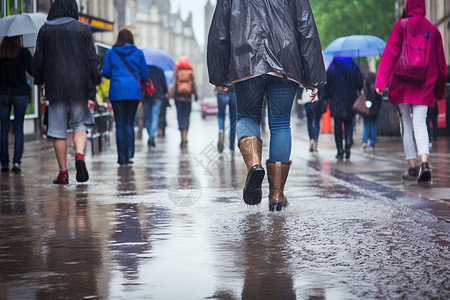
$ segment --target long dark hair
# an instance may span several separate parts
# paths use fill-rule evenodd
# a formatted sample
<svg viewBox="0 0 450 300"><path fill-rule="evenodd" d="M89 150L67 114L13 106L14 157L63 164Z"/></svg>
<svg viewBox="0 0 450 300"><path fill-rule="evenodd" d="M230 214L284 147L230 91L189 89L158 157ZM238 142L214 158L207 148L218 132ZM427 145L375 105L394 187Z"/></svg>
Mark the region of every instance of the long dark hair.
<svg viewBox="0 0 450 300"><path fill-rule="evenodd" d="M0 57L5 58L14 58L18 56L21 48L22 46L21 41L21 37L19 36L14 36L12 37L4 37L3 40L0 45Z"/></svg>
<svg viewBox="0 0 450 300"><path fill-rule="evenodd" d="M115 46L123 46L126 44L134 44L134 38L133 34L130 29L126 28L121 28L123 29L120 29L116 42L114 45Z"/></svg>

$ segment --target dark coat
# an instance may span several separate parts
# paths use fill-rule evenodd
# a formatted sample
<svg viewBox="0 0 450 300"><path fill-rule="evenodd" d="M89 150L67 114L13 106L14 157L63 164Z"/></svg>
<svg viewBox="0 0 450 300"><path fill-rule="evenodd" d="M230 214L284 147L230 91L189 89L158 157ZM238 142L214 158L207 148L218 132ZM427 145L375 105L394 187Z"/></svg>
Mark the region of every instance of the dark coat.
<svg viewBox="0 0 450 300"><path fill-rule="evenodd" d="M373 118L377 119L379 115L381 109L382 103L382 96L378 95L375 91L375 81L368 79L365 80L366 92L366 98L368 102L369 100L372 104L369 110L369 116L363 116L363 118Z"/></svg>
<svg viewBox="0 0 450 300"><path fill-rule="evenodd" d="M57 0L53 2L48 16L47 21L41 28L38 35L36 46L36 51L32 61L32 68L35 81L37 85L45 84L45 90L47 99L52 103L59 102L66 103L70 100L87 102L88 99L95 100L96 86L100 81L100 76L98 60L93 42L91 30L89 26L76 20L75 17L78 18L77 6L74 0L65 1Z"/></svg>
<svg viewBox="0 0 450 300"><path fill-rule="evenodd" d="M156 90L155 94L151 97L144 97L144 100L151 100L156 98L161 99L165 96L164 95L168 93L168 89L166 79L164 72L161 68L158 67L153 65L149 65L148 67L147 65L148 76L152 81L156 89Z"/></svg>
<svg viewBox="0 0 450 300"><path fill-rule="evenodd" d="M328 69L327 74L327 82L324 93L330 107L331 116L337 118L350 118L355 115L352 109L353 104L357 97L357 93L363 88L363 77L359 67L351 58L335 57Z"/></svg>
<svg viewBox="0 0 450 300"><path fill-rule="evenodd" d="M8 58L0 57L0 94L4 95L21 96L31 96L31 89L27 82L26 71L31 74L31 60L32 58L30 52L25 48L21 48L18 56L14 58Z"/></svg>
<svg viewBox="0 0 450 300"><path fill-rule="evenodd" d="M251 76L265 74L272 72L281 74L309 88L318 88L324 85L326 81L326 75L322 55L322 49L312 11L308 0L279 1L269 0L218 0L209 33L207 48L207 60L210 83L218 86Z"/></svg>

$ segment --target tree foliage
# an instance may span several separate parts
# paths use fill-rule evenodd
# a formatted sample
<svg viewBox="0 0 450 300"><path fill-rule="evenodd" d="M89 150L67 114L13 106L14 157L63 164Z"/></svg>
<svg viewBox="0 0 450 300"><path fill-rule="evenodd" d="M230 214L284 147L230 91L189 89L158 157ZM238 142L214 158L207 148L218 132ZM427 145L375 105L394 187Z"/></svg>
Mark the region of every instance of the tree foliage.
<svg viewBox="0 0 450 300"><path fill-rule="evenodd" d="M375 35L386 41L395 23L395 6L396 0L309 0L311 6L313 11L323 48L324 48L335 39L339 37L358 34L367 35Z"/></svg>

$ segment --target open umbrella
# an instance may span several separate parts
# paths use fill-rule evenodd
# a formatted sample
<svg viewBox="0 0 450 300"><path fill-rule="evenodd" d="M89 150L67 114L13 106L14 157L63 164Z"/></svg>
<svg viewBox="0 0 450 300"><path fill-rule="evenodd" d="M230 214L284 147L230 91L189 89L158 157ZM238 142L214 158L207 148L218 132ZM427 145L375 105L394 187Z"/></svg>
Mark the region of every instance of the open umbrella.
<svg viewBox="0 0 450 300"><path fill-rule="evenodd" d="M10 16L8 16L0 19L0 37L8 36L9 37L16 36L33 34L37 35L40 29L45 22L48 14L40 13L23 13Z"/></svg>
<svg viewBox="0 0 450 300"><path fill-rule="evenodd" d="M153 65L158 67L162 69L165 73L166 79L168 85L171 83L175 66L175 62L173 58L169 54L163 50L154 48L143 48L142 50L144 54L146 61L147 65Z"/></svg>
<svg viewBox="0 0 450 300"><path fill-rule="evenodd" d="M350 36L340 37L329 44L327 48L325 49L324 54L336 56L353 57L360 57L377 56L382 54L384 50L386 43L381 39L375 36L367 35L352 35Z"/></svg>

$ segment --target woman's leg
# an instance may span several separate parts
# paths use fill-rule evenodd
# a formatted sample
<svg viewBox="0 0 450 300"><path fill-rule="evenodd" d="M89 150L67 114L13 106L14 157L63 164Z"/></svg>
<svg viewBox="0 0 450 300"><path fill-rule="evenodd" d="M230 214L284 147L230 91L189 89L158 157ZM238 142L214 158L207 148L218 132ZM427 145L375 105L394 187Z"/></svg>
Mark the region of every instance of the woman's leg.
<svg viewBox="0 0 450 300"><path fill-rule="evenodd" d="M228 97L224 94L219 93L217 94L218 112L218 121L219 131L224 131L225 127L225 123L226 105L227 104L226 97Z"/></svg>
<svg viewBox="0 0 450 300"><path fill-rule="evenodd" d="M427 114L428 106L422 105L412 105L413 114L412 123L413 121L414 135L415 139L419 156L422 162L428 161L429 151L429 140L426 123L426 118Z"/></svg>
<svg viewBox="0 0 450 300"><path fill-rule="evenodd" d="M135 141L134 122L139 102L138 100L126 100L125 111L126 109L126 130L127 135L126 137L127 143L127 147L128 153L127 151L128 160L134 157L135 149Z"/></svg>
<svg viewBox="0 0 450 300"><path fill-rule="evenodd" d="M24 118L30 99L28 96L17 96L13 98L14 114L14 132L15 136L14 149L14 154L13 163L16 165L20 165L23 153L24 143L24 127L23 129L24 122Z"/></svg>
<svg viewBox="0 0 450 300"><path fill-rule="evenodd" d="M370 122L368 117L364 117L363 120L364 124L363 131L362 141L363 143L363 148L365 145L366 147L369 140L370 124L369 124Z"/></svg>
<svg viewBox="0 0 450 300"><path fill-rule="evenodd" d="M116 126L116 142L118 157L118 164L124 164L128 163L128 153L127 132L126 128L127 124L126 123L127 121L125 109L125 100L116 100L111 102L113 109Z"/></svg>
<svg viewBox="0 0 450 300"><path fill-rule="evenodd" d="M372 117L369 130L370 141L370 145L373 149L375 146L375 144L377 132L377 119Z"/></svg>
<svg viewBox="0 0 450 300"><path fill-rule="evenodd" d="M317 143L320 132L320 127L321 117L319 116L315 116L313 120L314 129L313 132L313 138Z"/></svg>
<svg viewBox="0 0 450 300"><path fill-rule="evenodd" d="M159 117L160 112L162 103L162 99L155 98L151 110L151 125L149 134L150 138L154 138L156 135L158 129Z"/></svg>
<svg viewBox="0 0 450 300"><path fill-rule="evenodd" d="M402 116L403 126L403 142L405 154L408 161L410 167L415 167L415 161L417 156L414 138L414 134L413 123L411 115L411 104L407 103L402 103L398 105Z"/></svg>
<svg viewBox="0 0 450 300"><path fill-rule="evenodd" d="M151 125L153 120L152 115L152 102L147 100L143 100L145 101L142 101L144 117L144 126L146 129L149 136L150 138L151 134Z"/></svg>
<svg viewBox="0 0 450 300"><path fill-rule="evenodd" d="M0 159L2 168L9 168L9 141L10 117L12 105L12 97L5 95L0 95L0 154Z"/></svg>

